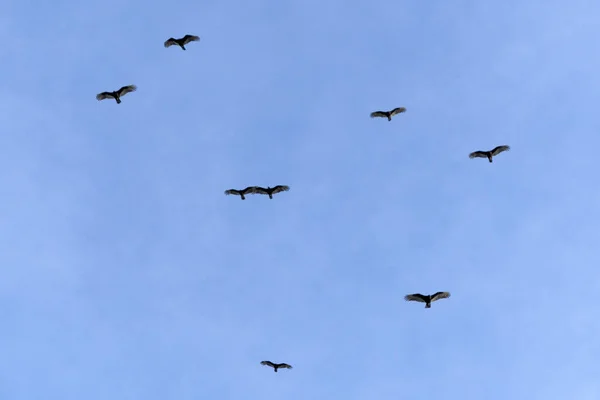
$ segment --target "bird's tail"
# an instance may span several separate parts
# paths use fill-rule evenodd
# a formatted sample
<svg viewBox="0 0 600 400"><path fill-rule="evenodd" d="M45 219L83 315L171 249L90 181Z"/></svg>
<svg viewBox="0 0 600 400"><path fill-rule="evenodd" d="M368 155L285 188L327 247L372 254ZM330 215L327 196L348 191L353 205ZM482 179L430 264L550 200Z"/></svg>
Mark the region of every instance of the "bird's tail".
<svg viewBox="0 0 600 400"><path fill-rule="evenodd" d="M391 116L388 115L387 117L389 122L390 121L392 120Z"/></svg>
<svg viewBox="0 0 600 400"><path fill-rule="evenodd" d="M488 156L488 159L490 163L494 162L492 160L492 156Z"/></svg>
<svg viewBox="0 0 600 400"><path fill-rule="evenodd" d="M184 45L181 45L181 47L183 50L187 50L186 49Z"/></svg>
<svg viewBox="0 0 600 400"><path fill-rule="evenodd" d="M274 372L277 372L278 368L276 367L274 367Z"/></svg>
<svg viewBox="0 0 600 400"><path fill-rule="evenodd" d="M269 194L269 198L272 199L273 199L273 198L272 194Z"/></svg>
<svg viewBox="0 0 600 400"><path fill-rule="evenodd" d="M120 104L121 102L120 98L118 97L115 98L117 104Z"/></svg>
<svg viewBox="0 0 600 400"><path fill-rule="evenodd" d="M242 193L241 196L241 200L245 200L245 197Z"/></svg>
<svg viewBox="0 0 600 400"><path fill-rule="evenodd" d="M426 308L431 308L431 303L427 303L425 307Z"/></svg>

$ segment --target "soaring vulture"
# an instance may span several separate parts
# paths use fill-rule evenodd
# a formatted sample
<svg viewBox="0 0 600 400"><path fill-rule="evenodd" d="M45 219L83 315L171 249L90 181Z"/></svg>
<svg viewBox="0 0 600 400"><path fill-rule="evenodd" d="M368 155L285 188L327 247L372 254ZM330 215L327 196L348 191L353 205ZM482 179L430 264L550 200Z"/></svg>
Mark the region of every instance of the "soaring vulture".
<svg viewBox="0 0 600 400"><path fill-rule="evenodd" d="M124 86L117 90L112 92L104 92L97 94L96 98L98 101L110 98L114 98L119 105L121 102L121 97L126 94L137 90L137 87L134 85L127 85L129 86Z"/></svg>
<svg viewBox="0 0 600 400"><path fill-rule="evenodd" d="M406 108L402 107L398 107L390 111L376 111L371 113L370 116L371 118L380 117L384 117L388 119L388 121L392 121L392 116L402 113L406 111Z"/></svg>
<svg viewBox="0 0 600 400"><path fill-rule="evenodd" d="M487 151L477 151L470 153L469 158L473 159L474 158L488 158L489 162L492 163L492 158L502 152L510 150L510 146L506 145L496 146L493 150Z"/></svg>
<svg viewBox="0 0 600 400"><path fill-rule="evenodd" d="M284 363L279 363L279 364L271 362L272 361L261 361L261 365L263 365L271 367L274 369L274 373L275 371L276 373L279 368L292 369L292 366L288 364Z"/></svg>
<svg viewBox="0 0 600 400"><path fill-rule="evenodd" d="M256 188L255 186L251 186L241 190L231 189L224 191L225 195L240 195L242 200L245 200L245 195L249 194L253 194L256 193Z"/></svg>
<svg viewBox="0 0 600 400"><path fill-rule="evenodd" d="M426 304L425 308L431 308L431 303L440 299L450 298L450 292L438 292L432 295L423 295L419 293L407 295L403 298L407 301L415 301L427 303Z"/></svg>
<svg viewBox="0 0 600 400"><path fill-rule="evenodd" d="M176 45L180 46L183 50L186 50L185 45L193 41L198 41L201 39L197 36L187 34L182 38L177 39L173 38L170 38L166 41L164 43L164 47L167 48L171 46Z"/></svg>
<svg viewBox="0 0 600 400"><path fill-rule="evenodd" d="M255 193L262 194L266 194L268 195L270 199L272 199L274 194L285 191L289 191L290 187L283 185L278 185L273 188L268 187L267 189L260 187L255 187Z"/></svg>

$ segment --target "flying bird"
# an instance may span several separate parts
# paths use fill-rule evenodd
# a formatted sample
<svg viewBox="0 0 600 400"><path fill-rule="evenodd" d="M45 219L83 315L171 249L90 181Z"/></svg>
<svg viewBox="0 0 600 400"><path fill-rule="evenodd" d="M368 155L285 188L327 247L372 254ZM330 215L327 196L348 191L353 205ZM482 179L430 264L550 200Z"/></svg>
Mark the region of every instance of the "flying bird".
<svg viewBox="0 0 600 400"><path fill-rule="evenodd" d="M391 121L393 116L402 113L406 111L406 108L402 107L398 107L390 111L376 111L371 113L370 116L372 118L379 117L383 117L388 119L388 121Z"/></svg>
<svg viewBox="0 0 600 400"><path fill-rule="evenodd" d="M272 199L274 194L285 191L289 191L290 187L283 185L278 185L273 188L268 187L267 189L260 187L255 187L255 193L262 194L266 194L268 195L270 199Z"/></svg>
<svg viewBox="0 0 600 400"><path fill-rule="evenodd" d="M470 153L469 158L473 159L474 158L488 158L489 162L492 163L492 158L502 152L510 150L510 146L504 145L503 145L495 147L493 150L487 151L477 151Z"/></svg>
<svg viewBox="0 0 600 400"><path fill-rule="evenodd" d="M426 304L425 308L431 308L431 303L440 299L450 298L450 292L438 292L432 295L423 295L418 293L407 295L403 298L407 301L414 301L427 303Z"/></svg>
<svg viewBox="0 0 600 400"><path fill-rule="evenodd" d="M292 369L292 366L288 364L284 363L281 363L277 364L270 361L261 361L261 365L269 366L270 367L274 368L274 372L278 372L277 371L279 368Z"/></svg>
<svg viewBox="0 0 600 400"><path fill-rule="evenodd" d="M164 47L167 48L171 46L176 45L180 46L183 50L186 50L185 45L193 41L198 41L201 39L197 36L186 34L184 37L179 39L171 38L164 42Z"/></svg>
<svg viewBox="0 0 600 400"><path fill-rule="evenodd" d="M243 190L231 189L224 191L225 195L237 195L241 196L241 200L245 200L245 195L249 194L253 194L256 193L256 187L254 186L249 186L251 187L247 187Z"/></svg>
<svg viewBox="0 0 600 400"><path fill-rule="evenodd" d="M112 98L116 100L117 104L121 104L121 97L128 93L133 92L137 90L137 87L134 85L127 85L129 86L124 86L117 90L112 92L103 92L96 95L96 98L98 101L110 98Z"/></svg>

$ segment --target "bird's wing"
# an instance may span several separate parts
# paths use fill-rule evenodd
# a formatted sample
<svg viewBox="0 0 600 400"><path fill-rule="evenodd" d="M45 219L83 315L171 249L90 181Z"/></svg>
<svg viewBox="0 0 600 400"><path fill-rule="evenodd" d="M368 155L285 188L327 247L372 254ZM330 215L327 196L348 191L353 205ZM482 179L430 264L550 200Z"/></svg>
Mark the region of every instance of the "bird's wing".
<svg viewBox="0 0 600 400"><path fill-rule="evenodd" d="M421 294L418 293L414 294L407 295L403 298L407 301L410 301L427 302L425 296L424 296Z"/></svg>
<svg viewBox="0 0 600 400"><path fill-rule="evenodd" d="M487 156L486 152L482 151L476 151L469 154L469 158L477 158L475 157L482 158L486 158Z"/></svg>
<svg viewBox="0 0 600 400"><path fill-rule="evenodd" d="M392 116L402 113L406 111L406 108L402 107L399 107L392 110L391 113Z"/></svg>
<svg viewBox="0 0 600 400"><path fill-rule="evenodd" d="M381 111L374 111L376 112L372 112L370 115L371 118L379 117L383 117L387 118L387 114L385 112Z"/></svg>
<svg viewBox="0 0 600 400"><path fill-rule="evenodd" d="M186 35L182 38L184 44L187 44L193 41L198 41L201 39L197 36L193 35Z"/></svg>
<svg viewBox="0 0 600 400"><path fill-rule="evenodd" d="M279 368L283 368L292 369L292 366L288 364L285 363L281 363L276 366Z"/></svg>
<svg viewBox="0 0 600 400"><path fill-rule="evenodd" d="M268 194L268 193L265 188L264 188L257 186L255 187L254 188L254 193L263 194Z"/></svg>
<svg viewBox="0 0 600 400"><path fill-rule="evenodd" d="M226 196L227 195L239 195L241 194L240 191L239 191L235 189L229 189L224 192Z"/></svg>
<svg viewBox="0 0 600 400"><path fill-rule="evenodd" d="M256 187L254 186L249 186L242 190L242 193L247 194L255 194L256 192Z"/></svg>
<svg viewBox="0 0 600 400"><path fill-rule="evenodd" d="M164 42L164 47L167 48L171 46L176 45L177 43L176 39L172 38L169 38L168 40Z"/></svg>
<svg viewBox="0 0 600 400"><path fill-rule="evenodd" d="M277 193L285 191L289 191L289 186L283 185L278 185L273 188L273 192L271 193Z"/></svg>
<svg viewBox="0 0 600 400"><path fill-rule="evenodd" d="M96 95L96 98L98 101L103 100L109 98L114 98L114 97L113 93L109 92L103 92Z"/></svg>
<svg viewBox="0 0 600 400"><path fill-rule="evenodd" d="M122 96L128 93L133 92L137 90L137 86L133 85L127 85L129 86L124 86L119 89L118 91L120 96Z"/></svg>
<svg viewBox="0 0 600 400"><path fill-rule="evenodd" d="M436 292L432 297L431 301L435 301L441 299L445 299L450 297L450 293L448 292Z"/></svg>
<svg viewBox="0 0 600 400"><path fill-rule="evenodd" d="M502 146L498 146L491 151L492 155L494 156L504 151L506 151L510 150L510 146L504 145L500 145Z"/></svg>
<svg viewBox="0 0 600 400"><path fill-rule="evenodd" d="M275 367L275 366L272 362L268 361L261 361L261 365L269 366L271 367Z"/></svg>

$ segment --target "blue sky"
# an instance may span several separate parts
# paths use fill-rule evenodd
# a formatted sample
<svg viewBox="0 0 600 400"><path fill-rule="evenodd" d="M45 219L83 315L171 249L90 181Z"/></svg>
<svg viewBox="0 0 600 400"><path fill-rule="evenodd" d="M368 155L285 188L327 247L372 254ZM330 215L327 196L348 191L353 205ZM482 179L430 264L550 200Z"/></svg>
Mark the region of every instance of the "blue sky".
<svg viewBox="0 0 600 400"><path fill-rule="evenodd" d="M600 145L598 107L600 103L598 1L431 1L330 2L223 1L160 3L114 0L91 3L64 1L42 3L8 0L0 4L2 90L0 94L1 149L0 310L0 398L8 400L133 399L392 399L565 399L596 400L600 399L598 322L600 193L595 148ZM245 201L223 195L225 189L288 184L292 189L273 198L252 195ZM425 310L422 304L403 302L406 293L448 290L453 296ZM125 96L122 104L94 100L97 93L136 83L139 91ZM469 160L468 153L502 144L512 147L489 164L485 159ZM185 51L163 48L164 40L190 33L202 37ZM401 106L408 110L391 121L369 119L369 112ZM265 359L293 364L294 370L275 373L258 363Z"/></svg>

